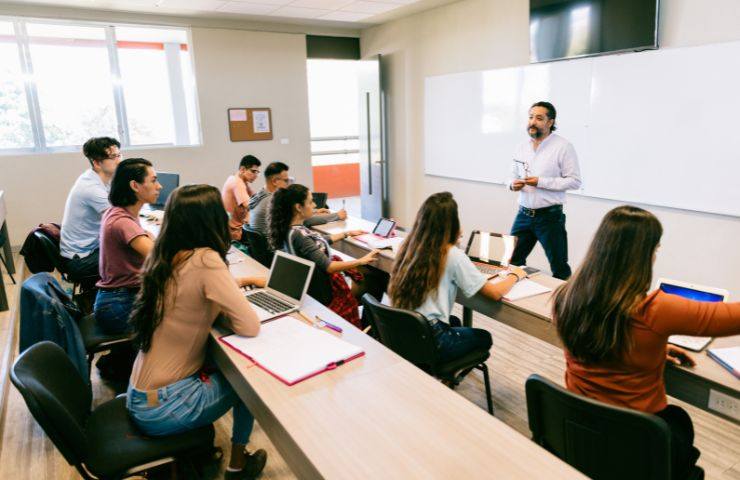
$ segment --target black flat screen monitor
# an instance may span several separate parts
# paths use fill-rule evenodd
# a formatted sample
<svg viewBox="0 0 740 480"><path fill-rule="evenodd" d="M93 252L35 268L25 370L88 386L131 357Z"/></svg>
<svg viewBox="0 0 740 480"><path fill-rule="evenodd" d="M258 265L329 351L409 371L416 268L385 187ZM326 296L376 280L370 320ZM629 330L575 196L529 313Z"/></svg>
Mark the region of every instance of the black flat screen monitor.
<svg viewBox="0 0 740 480"><path fill-rule="evenodd" d="M162 188L156 202L151 205L152 208L159 209L163 209L169 196L179 185L179 174L173 173L157 172L157 180L162 186Z"/></svg>
<svg viewBox="0 0 740 480"><path fill-rule="evenodd" d="M561 59L596 55L613 52L646 50L658 48L657 27L659 0L530 0L530 62L534 63Z"/></svg>

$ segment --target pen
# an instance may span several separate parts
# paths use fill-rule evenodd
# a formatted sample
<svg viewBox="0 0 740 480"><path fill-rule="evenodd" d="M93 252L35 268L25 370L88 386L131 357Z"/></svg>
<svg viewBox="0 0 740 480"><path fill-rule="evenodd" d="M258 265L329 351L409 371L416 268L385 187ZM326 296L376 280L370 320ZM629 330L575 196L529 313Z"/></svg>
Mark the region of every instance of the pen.
<svg viewBox="0 0 740 480"><path fill-rule="evenodd" d="M342 199L342 207L343 211L345 209L346 201L345 199Z"/></svg>
<svg viewBox="0 0 740 480"><path fill-rule="evenodd" d="M326 326L326 327L339 333L340 333L344 332L342 328L336 325L321 319L320 317L316 316L315 315L316 321L317 319L319 325L322 326Z"/></svg>

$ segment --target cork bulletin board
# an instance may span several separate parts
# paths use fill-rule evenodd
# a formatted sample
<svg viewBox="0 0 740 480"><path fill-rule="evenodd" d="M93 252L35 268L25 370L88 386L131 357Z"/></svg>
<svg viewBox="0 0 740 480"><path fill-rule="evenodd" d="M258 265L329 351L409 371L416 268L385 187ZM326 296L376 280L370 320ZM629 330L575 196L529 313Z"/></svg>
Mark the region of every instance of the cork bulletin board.
<svg viewBox="0 0 740 480"><path fill-rule="evenodd" d="M227 112L230 138L231 142L246 141L273 140L273 134L271 112L270 108L248 108L229 108Z"/></svg>

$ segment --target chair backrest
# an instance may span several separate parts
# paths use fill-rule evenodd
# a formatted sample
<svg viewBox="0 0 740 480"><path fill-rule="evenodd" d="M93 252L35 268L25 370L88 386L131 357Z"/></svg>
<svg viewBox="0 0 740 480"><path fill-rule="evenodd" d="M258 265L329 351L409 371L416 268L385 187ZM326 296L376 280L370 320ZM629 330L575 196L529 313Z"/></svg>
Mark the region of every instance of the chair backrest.
<svg viewBox="0 0 740 480"><path fill-rule="evenodd" d="M58 245L42 231L33 231L33 235L37 238L42 250L51 264L61 273L66 273L62 266L60 250Z"/></svg>
<svg viewBox="0 0 740 480"><path fill-rule="evenodd" d="M63 350L53 342L45 341L33 345L17 358L10 373L11 381L23 397L30 412L70 465L78 465L86 459L88 445L85 427L91 408L92 394L90 386L86 385L79 373Z"/></svg>
<svg viewBox="0 0 740 480"><path fill-rule="evenodd" d="M270 269L274 253L270 248L267 240L264 235L252 227L244 226L243 228L247 242L250 256L251 256L260 263Z"/></svg>
<svg viewBox="0 0 740 480"><path fill-rule="evenodd" d="M636 479L669 480L671 476L670 449L670 431L665 421L657 416L629 409L613 406L575 394L534 373L526 381L526 391L529 425L534 441L588 476L597 480Z"/></svg>
<svg viewBox="0 0 740 480"><path fill-rule="evenodd" d="M324 192L312 192L312 195L316 208L327 208L327 204L326 204L328 197L328 193Z"/></svg>
<svg viewBox="0 0 740 480"><path fill-rule="evenodd" d="M431 326L426 318L417 312L392 307L384 305L371 295L366 293L362 298L363 305L370 311L369 319L380 340L380 342L410 362L430 373L434 374L436 367L436 345L434 335Z"/></svg>

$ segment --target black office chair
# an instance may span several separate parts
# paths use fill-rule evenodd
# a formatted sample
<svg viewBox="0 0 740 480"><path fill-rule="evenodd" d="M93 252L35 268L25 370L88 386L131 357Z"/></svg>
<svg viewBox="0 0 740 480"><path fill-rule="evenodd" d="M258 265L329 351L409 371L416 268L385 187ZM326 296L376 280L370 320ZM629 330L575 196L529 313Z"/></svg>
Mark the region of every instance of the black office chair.
<svg viewBox="0 0 740 480"><path fill-rule="evenodd" d="M327 205L328 193L324 192L312 192L312 195L316 208L328 208Z"/></svg>
<svg viewBox="0 0 740 480"><path fill-rule="evenodd" d="M260 263L270 269L274 255L274 251L270 249L268 242L264 235L252 227L244 225L243 229L244 237L246 241L249 253L252 257Z"/></svg>
<svg viewBox="0 0 740 480"><path fill-rule="evenodd" d="M125 404L125 396L118 397L103 404L91 411L92 393L62 349L51 342L39 342L23 352L14 363L10 374L12 382L22 395L31 413L69 464L74 466L84 479L103 478L120 478L173 460L186 461L194 455L213 451L214 429L211 425L176 435L164 437L147 437L140 433L130 419Z"/></svg>
<svg viewBox="0 0 740 480"><path fill-rule="evenodd" d="M362 298L365 309L370 311L369 319L374 330L383 344L413 364L437 378L444 381L452 388L458 385L468 373L475 368L482 371L484 379L488 412L493 415L493 407L488 369L485 362L490 356L489 350L476 350L462 357L446 363L437 360L437 349L432 328L427 319L422 315L416 312L383 305L370 294L365 294Z"/></svg>
<svg viewBox="0 0 740 480"><path fill-rule="evenodd" d="M37 230L32 233L38 240L48 260L61 275L63 279L73 285L73 298L83 309L87 313L92 312L92 304L94 300L96 290L95 285L98 275L77 279L70 278L66 269L63 264L58 245L42 231Z"/></svg>
<svg viewBox="0 0 740 480"><path fill-rule="evenodd" d="M671 480L671 435L667 423L660 417L635 410L613 406L575 394L534 373L525 383L529 425L534 441L589 477L599 480L624 479ZM696 466L690 478L703 478L703 470Z"/></svg>

